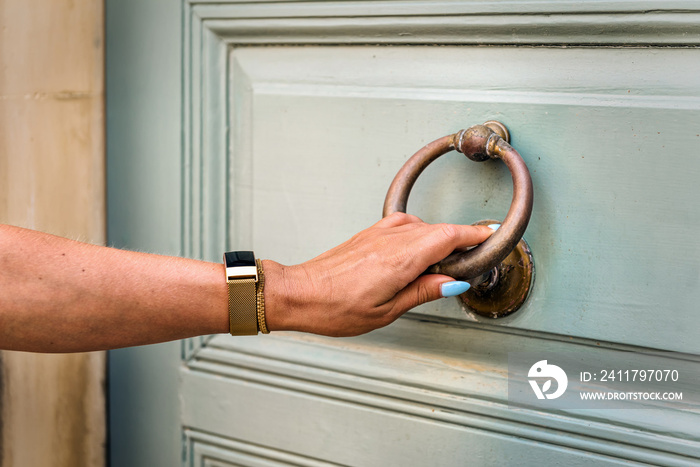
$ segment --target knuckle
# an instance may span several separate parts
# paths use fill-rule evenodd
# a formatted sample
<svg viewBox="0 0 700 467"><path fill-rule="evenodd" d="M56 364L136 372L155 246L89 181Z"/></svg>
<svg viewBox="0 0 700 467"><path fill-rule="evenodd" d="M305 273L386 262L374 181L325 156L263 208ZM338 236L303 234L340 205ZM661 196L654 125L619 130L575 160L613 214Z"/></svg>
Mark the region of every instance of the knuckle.
<svg viewBox="0 0 700 467"><path fill-rule="evenodd" d="M390 217L398 223L402 224L407 223L410 219L410 215L404 212L396 212L390 215Z"/></svg>
<svg viewBox="0 0 700 467"><path fill-rule="evenodd" d="M426 303L430 301L431 295L426 285L422 284L416 288L416 306Z"/></svg>
<svg viewBox="0 0 700 467"><path fill-rule="evenodd" d="M439 228L441 233L446 240L450 241L454 241L458 239L459 235L459 230L457 226L452 224L439 224Z"/></svg>

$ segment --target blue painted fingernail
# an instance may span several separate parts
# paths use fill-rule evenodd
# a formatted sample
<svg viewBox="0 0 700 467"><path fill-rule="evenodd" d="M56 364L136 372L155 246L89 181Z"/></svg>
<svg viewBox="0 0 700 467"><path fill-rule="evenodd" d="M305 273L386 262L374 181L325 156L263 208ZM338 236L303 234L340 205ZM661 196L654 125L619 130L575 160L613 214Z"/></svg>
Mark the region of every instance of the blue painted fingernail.
<svg viewBox="0 0 700 467"><path fill-rule="evenodd" d="M492 224L487 226L489 227L489 228L494 231L498 230L501 224Z"/></svg>
<svg viewBox="0 0 700 467"><path fill-rule="evenodd" d="M468 282L458 281L452 281L441 284L441 293L443 297L450 297L458 295L463 293L467 291L471 286Z"/></svg>

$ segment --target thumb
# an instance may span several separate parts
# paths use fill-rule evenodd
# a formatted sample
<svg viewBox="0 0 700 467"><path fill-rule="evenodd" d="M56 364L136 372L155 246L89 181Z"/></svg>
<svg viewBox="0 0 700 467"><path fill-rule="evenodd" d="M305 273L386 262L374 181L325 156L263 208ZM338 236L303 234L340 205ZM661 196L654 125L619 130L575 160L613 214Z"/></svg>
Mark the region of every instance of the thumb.
<svg viewBox="0 0 700 467"><path fill-rule="evenodd" d="M392 300L394 303L392 308L400 315L417 306L446 296L454 296L465 292L469 288L470 284L466 282L456 281L452 278L448 276L439 274L429 274L418 278L398 293Z"/></svg>

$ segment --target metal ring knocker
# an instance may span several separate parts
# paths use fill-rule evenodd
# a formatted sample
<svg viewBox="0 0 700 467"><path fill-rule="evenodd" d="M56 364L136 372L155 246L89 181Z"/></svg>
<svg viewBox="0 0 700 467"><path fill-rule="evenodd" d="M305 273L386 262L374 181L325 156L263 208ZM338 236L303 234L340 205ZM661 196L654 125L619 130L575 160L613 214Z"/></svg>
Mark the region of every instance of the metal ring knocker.
<svg viewBox="0 0 700 467"><path fill-rule="evenodd" d="M425 273L439 273L470 282L473 286L459 297L468 307L480 315L495 318L505 316L517 310L527 299L534 277L534 264L529 247L522 237L527 227L533 207L533 188L529 171L521 156L509 144L510 136L506 127L499 122L490 121L433 141L422 148L407 161L394 178L386 196L383 212L384 217L396 212L405 212L410 191L418 177L427 166L440 156L453 150L461 152L471 160L480 162L490 159L501 159L511 172L513 183L513 199L509 210L500 228L483 243L467 251L456 252L429 268ZM499 221L487 220L475 224L491 224Z"/></svg>

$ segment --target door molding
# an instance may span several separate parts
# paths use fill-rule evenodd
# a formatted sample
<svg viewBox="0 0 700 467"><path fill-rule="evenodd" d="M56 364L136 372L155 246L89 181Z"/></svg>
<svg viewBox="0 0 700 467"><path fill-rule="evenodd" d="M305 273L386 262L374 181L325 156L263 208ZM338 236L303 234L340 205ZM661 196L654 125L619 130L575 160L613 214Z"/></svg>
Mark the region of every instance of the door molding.
<svg viewBox="0 0 700 467"><path fill-rule="evenodd" d="M656 2L510 2L509 14L497 14L505 9L504 3L472 2L426 4L422 2L366 2L201 3L187 2L184 13L183 206L183 252L187 256L217 261L223 246L239 250L251 244L252 195L246 182L252 175L251 127L231 120L251 120L253 83L242 66L231 59L231 48L255 45L362 44L407 45L430 44L590 46L645 45L696 45L700 43L700 10L695 2L666 2L661 10ZM544 333L524 335L513 329L428 318L423 317L404 319L369 336L340 341L313 336L281 334L260 339L201 338L183 341L183 423L187 430L218 421L203 420L196 411L198 397L225 397L226 387L253 385L350 404L467 428L630 460L681 465L700 456L700 432L682 434L688 439L678 439L675 426L700 427L700 411L683 412L669 405L665 416L650 420L651 412L603 411L545 413L525 408L509 409L507 401L507 349L561 351L573 345L564 337ZM607 355L633 348L579 338L574 345L593 360L606 361ZM407 350L440 348L450 355L470 354L470 361L414 358ZM401 333L412 336L410 346L391 347ZM696 364L698 357L683 356ZM478 348L465 344L478 341Z"/></svg>

